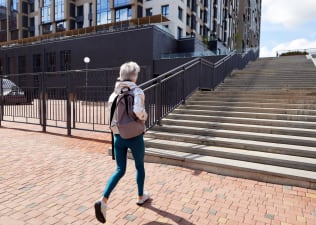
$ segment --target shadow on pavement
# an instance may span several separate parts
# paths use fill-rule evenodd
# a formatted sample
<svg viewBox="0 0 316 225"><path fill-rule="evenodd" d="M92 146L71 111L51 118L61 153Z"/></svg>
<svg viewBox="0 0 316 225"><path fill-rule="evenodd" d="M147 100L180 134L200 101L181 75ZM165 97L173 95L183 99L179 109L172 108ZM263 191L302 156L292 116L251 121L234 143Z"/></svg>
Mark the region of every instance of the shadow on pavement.
<svg viewBox="0 0 316 225"><path fill-rule="evenodd" d="M195 224L187 220L182 217L178 216L163 210L157 208L152 205L150 200L150 202L144 204L143 207L147 209L151 210L160 215L163 217L167 218L171 220L180 225L195 225ZM156 221L152 221L142 225L170 225L172 224Z"/></svg>

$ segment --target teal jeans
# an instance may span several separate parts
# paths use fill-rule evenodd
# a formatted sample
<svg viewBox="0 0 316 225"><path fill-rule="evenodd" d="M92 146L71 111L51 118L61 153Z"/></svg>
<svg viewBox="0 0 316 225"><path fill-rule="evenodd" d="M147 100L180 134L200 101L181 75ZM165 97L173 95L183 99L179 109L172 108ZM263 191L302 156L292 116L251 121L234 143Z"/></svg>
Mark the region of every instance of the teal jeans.
<svg viewBox="0 0 316 225"><path fill-rule="evenodd" d="M109 198L112 191L115 187L119 181L124 175L126 171L127 157L127 149L130 148L135 162L136 172L136 178L138 189L138 195L142 197L143 193L145 176L144 161L144 155L145 151L143 135L140 135L134 138L128 139L124 139L120 137L117 133L114 137L114 150L115 158L117 166L116 171L112 175L108 181L103 192L103 197Z"/></svg>

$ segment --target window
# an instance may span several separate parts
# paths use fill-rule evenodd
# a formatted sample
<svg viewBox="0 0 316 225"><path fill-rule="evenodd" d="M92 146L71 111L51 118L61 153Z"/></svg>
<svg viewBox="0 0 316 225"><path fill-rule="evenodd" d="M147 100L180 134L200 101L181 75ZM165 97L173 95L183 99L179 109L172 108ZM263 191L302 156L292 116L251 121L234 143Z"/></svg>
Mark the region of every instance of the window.
<svg viewBox="0 0 316 225"><path fill-rule="evenodd" d="M30 12L34 12L34 2L30 2Z"/></svg>
<svg viewBox="0 0 316 225"><path fill-rule="evenodd" d="M89 3L89 13L88 17L89 21L89 26L92 26L92 5L93 7L92 3Z"/></svg>
<svg viewBox="0 0 316 225"><path fill-rule="evenodd" d="M41 69L41 56L40 54L37 54L33 55L33 72L39 72L43 71Z"/></svg>
<svg viewBox="0 0 316 225"><path fill-rule="evenodd" d="M130 0L114 0L114 7L118 7L128 5L130 4Z"/></svg>
<svg viewBox="0 0 316 225"><path fill-rule="evenodd" d="M178 39L181 39L182 35L182 28L178 27L177 29L177 33Z"/></svg>
<svg viewBox="0 0 316 225"><path fill-rule="evenodd" d="M56 32L65 31L66 29L66 23L67 22L64 21L56 23Z"/></svg>
<svg viewBox="0 0 316 225"><path fill-rule="evenodd" d="M117 22L131 19L132 15L132 11L131 8L121 8L123 9L116 10L115 13L115 22Z"/></svg>
<svg viewBox="0 0 316 225"><path fill-rule="evenodd" d="M17 12L19 8L19 0L11 0L11 11L13 11Z"/></svg>
<svg viewBox="0 0 316 225"><path fill-rule="evenodd" d="M61 51L60 54L60 68L61 66L60 70L62 71L71 70L71 51L69 50L64 50L66 51Z"/></svg>
<svg viewBox="0 0 316 225"><path fill-rule="evenodd" d="M161 14L164 16L168 16L169 12L169 5L164 5L162 6L161 7Z"/></svg>
<svg viewBox="0 0 316 225"><path fill-rule="evenodd" d="M189 26L191 25L191 17L188 13L186 19L186 25Z"/></svg>
<svg viewBox="0 0 316 225"><path fill-rule="evenodd" d="M55 0L55 20L57 21L64 20L65 18L64 8L65 8L64 2L66 1L62 0Z"/></svg>
<svg viewBox="0 0 316 225"><path fill-rule="evenodd" d="M26 56L19 56L18 59L18 73L25 73L26 71Z"/></svg>
<svg viewBox="0 0 316 225"><path fill-rule="evenodd" d="M49 23L51 21L50 18L50 0L43 0L43 5L41 19L42 19L42 23Z"/></svg>
<svg viewBox="0 0 316 225"><path fill-rule="evenodd" d="M50 53L46 53L46 66L47 64L46 72L55 72L56 70L56 53L54 52L48 52Z"/></svg>
<svg viewBox="0 0 316 225"><path fill-rule="evenodd" d="M22 26L26 28L28 27L28 17L26 16L22 16Z"/></svg>
<svg viewBox="0 0 316 225"><path fill-rule="evenodd" d="M146 11L146 16L152 16L152 8L147 8Z"/></svg>
<svg viewBox="0 0 316 225"><path fill-rule="evenodd" d="M180 7L178 7L178 17L181 21L183 18L183 9Z"/></svg>
<svg viewBox="0 0 316 225"><path fill-rule="evenodd" d="M43 32L42 30L43 34L47 34L52 33L52 25L50 24L45 24L42 26L43 30Z"/></svg>
<svg viewBox="0 0 316 225"><path fill-rule="evenodd" d="M26 14L28 13L28 4L26 2L22 2L22 12Z"/></svg>
<svg viewBox="0 0 316 225"><path fill-rule="evenodd" d="M97 25L104 24L112 23L111 22L111 12L109 0L103 1L105 0L97 0L97 18Z"/></svg>

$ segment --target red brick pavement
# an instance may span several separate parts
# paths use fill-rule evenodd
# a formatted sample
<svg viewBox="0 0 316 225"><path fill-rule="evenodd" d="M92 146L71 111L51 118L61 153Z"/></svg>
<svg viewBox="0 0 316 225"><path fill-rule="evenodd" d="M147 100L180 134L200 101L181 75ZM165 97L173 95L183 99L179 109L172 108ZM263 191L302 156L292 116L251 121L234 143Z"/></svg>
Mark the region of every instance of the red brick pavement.
<svg viewBox="0 0 316 225"><path fill-rule="evenodd" d="M84 132L74 132L74 137L70 138L64 135L65 130L61 130L49 128L47 134L36 131L39 127L29 127L25 130L16 129L18 125L3 122L4 127L0 128L0 225L30 225L71 224L75 225L88 224L99 224L94 217L93 204L100 196L106 181L115 168L115 163L105 154L109 144L108 135ZM109 204L107 219L107 225L117 225L132 224L153 225L157 224L170 225L178 224L182 225L193 224L197 225L218 224L236 225L240 224L251 225L271 224L284 225L316 224L316 191L302 188L270 184L243 179L221 176L204 172L165 165L146 163L146 180L145 187L152 195L152 200L143 207L139 207L135 204L136 196L135 172L133 162L129 159L127 173L112 194Z"/></svg>

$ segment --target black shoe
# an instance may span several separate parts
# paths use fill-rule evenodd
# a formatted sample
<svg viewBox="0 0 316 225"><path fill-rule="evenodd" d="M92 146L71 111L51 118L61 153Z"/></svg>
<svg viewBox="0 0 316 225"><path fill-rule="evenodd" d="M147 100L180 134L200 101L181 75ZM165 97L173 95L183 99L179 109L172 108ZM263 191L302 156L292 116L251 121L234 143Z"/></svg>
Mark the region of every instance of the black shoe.
<svg viewBox="0 0 316 225"><path fill-rule="evenodd" d="M95 215L98 221L102 223L105 223L106 221L105 217L102 212L101 206L102 202L101 201L97 201L94 205L95 209Z"/></svg>

